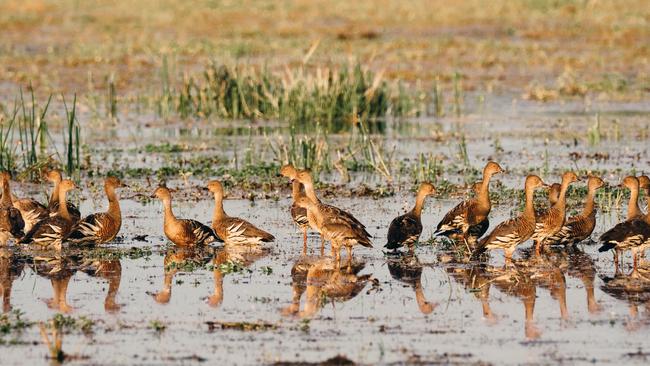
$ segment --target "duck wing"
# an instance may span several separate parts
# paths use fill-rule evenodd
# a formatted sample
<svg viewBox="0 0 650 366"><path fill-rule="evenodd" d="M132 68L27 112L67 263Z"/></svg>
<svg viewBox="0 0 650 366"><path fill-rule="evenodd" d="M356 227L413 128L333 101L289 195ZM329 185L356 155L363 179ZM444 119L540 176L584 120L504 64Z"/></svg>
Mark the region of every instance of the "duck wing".
<svg viewBox="0 0 650 366"><path fill-rule="evenodd" d="M96 213L86 217L77 223L72 229L67 238L70 242L77 244L90 243L103 243L112 240L120 230L121 224L118 220L116 220L107 213Z"/></svg>
<svg viewBox="0 0 650 366"><path fill-rule="evenodd" d="M399 216L392 220L389 227L385 248L393 250L398 248L403 245L413 245L419 238L423 228L420 220L408 213L403 215Z"/></svg>

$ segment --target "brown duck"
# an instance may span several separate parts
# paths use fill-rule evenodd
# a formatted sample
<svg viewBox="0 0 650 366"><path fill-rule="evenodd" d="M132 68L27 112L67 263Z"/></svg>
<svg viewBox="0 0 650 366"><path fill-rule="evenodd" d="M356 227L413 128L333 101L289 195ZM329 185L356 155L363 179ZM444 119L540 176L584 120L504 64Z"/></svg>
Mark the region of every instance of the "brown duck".
<svg viewBox="0 0 650 366"><path fill-rule="evenodd" d="M581 214L569 218L559 232L546 239L549 244L571 245L579 243L591 236L596 224L596 214L594 198L597 190L605 185L604 181L600 177L590 176L587 183L588 190L584 208Z"/></svg>
<svg viewBox="0 0 650 366"><path fill-rule="evenodd" d="M356 245L361 245L367 247L373 247L369 238L361 228L335 216L334 211L321 211L321 205L315 203L307 197L303 197L298 200L299 206L307 209L309 214L313 219L323 238L330 241L332 245L332 252L335 257L337 265L340 265L340 250L343 246L346 248L348 256L348 266L350 265L352 257L352 248Z"/></svg>
<svg viewBox="0 0 650 366"><path fill-rule="evenodd" d="M304 196L303 185L296 179L298 172L292 164L287 164L282 166L280 172L281 175L290 179L292 186L292 197L293 201L290 210L291 217L303 234L303 254L306 254L307 248L307 232L310 226L307 216L307 210L297 205L296 200Z"/></svg>
<svg viewBox="0 0 650 366"><path fill-rule="evenodd" d="M402 246L406 246L412 253L415 244L419 239L423 228L421 220L421 213L426 197L435 194L435 189L433 185L429 183L422 183L419 188L416 198L415 206L407 213L397 217L391 221L388 231L387 240L385 248L392 250L397 249Z"/></svg>
<svg viewBox="0 0 650 366"><path fill-rule="evenodd" d="M77 223L73 228L67 238L71 243L78 244L94 243L95 244L105 243L111 241L116 237L120 230L122 221L121 216L120 204L115 191L117 188L126 187L117 177L109 177L105 180L104 187L109 205L107 212L97 213L87 216Z"/></svg>
<svg viewBox="0 0 650 366"><path fill-rule="evenodd" d="M0 245L5 245L10 237L17 239L23 238L25 224L23 219L19 210L13 206L13 201L7 177L7 174L3 174L0 178L0 183L3 193L2 198L0 201Z"/></svg>
<svg viewBox="0 0 650 366"><path fill-rule="evenodd" d="M505 221L501 223L486 237L480 241L473 255L475 257L486 250L503 249L505 254L506 261L510 263L513 253L518 245L528 240L533 234L535 230L535 223L536 221L534 207L534 192L536 188L544 186L542 179L535 175L528 175L525 181L525 206L523 214L516 218Z"/></svg>
<svg viewBox="0 0 650 366"><path fill-rule="evenodd" d="M259 244L263 242L271 242L275 240L275 237L269 233L256 227L249 222L240 218L228 216L224 211L223 204L224 193L222 184L218 181L214 180L208 183L208 190L214 194L215 205L212 223L212 228L221 240L228 244Z"/></svg>
<svg viewBox="0 0 650 366"><path fill-rule="evenodd" d="M49 212L46 207L41 204L37 201L32 199L18 199L11 193L10 182L11 176L9 172L5 171L0 173L0 178L4 183L3 192L9 192L6 194L3 193L3 198L8 202L11 198L12 206L18 209L24 222L24 232L28 232L35 224L48 216Z"/></svg>
<svg viewBox="0 0 650 366"><path fill-rule="evenodd" d="M60 170L55 169L51 170L45 170L43 173L43 177L54 185L50 197L47 208L51 214L56 214L58 211L59 200L58 197L58 188L62 180L62 175ZM79 209L75 205L68 201L66 203L68 211L74 222L80 221L81 215Z"/></svg>
<svg viewBox="0 0 650 366"><path fill-rule="evenodd" d="M48 216L34 225L19 242L25 244L32 244L44 249L55 249L60 250L62 246L64 238L68 235L73 225L72 219L67 209L66 200L66 194L75 188L75 183L67 179L62 181L59 187L59 196L60 204L56 215L52 216Z"/></svg>
<svg viewBox="0 0 650 366"><path fill-rule="evenodd" d="M482 184L476 197L462 202L456 206L445 215L438 225L434 235L441 236L446 236L455 239L459 238L463 240L467 243L470 236L469 234L474 226L483 225L491 210L491 204L489 196L489 184L493 175L503 172L503 169L495 162L488 162L483 171L483 175Z"/></svg>
<svg viewBox="0 0 650 366"><path fill-rule="evenodd" d="M535 244L535 249L537 254L541 253L542 246L545 245L546 239L556 234L564 226L566 211L566 193L570 184L579 180L576 174L572 172L567 172L563 174L559 197L556 203L547 210L543 212L540 216L536 217L536 222L535 231L532 237Z"/></svg>
<svg viewBox="0 0 650 366"><path fill-rule="evenodd" d="M191 246L208 244L217 240L217 236L211 228L195 220L187 219L180 219L176 218L172 210L172 198L169 189L165 187L158 187L152 196L157 198L162 201L164 209L164 232L168 239L178 246Z"/></svg>

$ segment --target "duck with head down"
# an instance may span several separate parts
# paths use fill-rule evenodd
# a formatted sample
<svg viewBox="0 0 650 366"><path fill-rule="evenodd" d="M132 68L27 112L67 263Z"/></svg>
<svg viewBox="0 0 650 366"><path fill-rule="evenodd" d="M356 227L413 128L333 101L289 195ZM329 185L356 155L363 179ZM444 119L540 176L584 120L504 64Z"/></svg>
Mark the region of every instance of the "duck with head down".
<svg viewBox="0 0 650 366"><path fill-rule="evenodd" d="M496 162L488 162L483 171L483 177L481 186L476 196L460 203L447 213L438 225L436 230L435 235L462 239L468 245L472 228L478 225L483 225L484 220L486 220L491 210L491 204L489 196L489 184L492 177L497 174L504 171Z"/></svg>
<svg viewBox="0 0 650 366"><path fill-rule="evenodd" d="M569 185L580 180L574 172L567 172L563 174L560 191L557 202L547 210L536 217L536 221L535 230L532 238L535 244L536 254L540 254L543 246L546 244L547 238L551 237L561 230L565 222L566 212L566 195Z"/></svg>
<svg viewBox="0 0 650 366"><path fill-rule="evenodd" d="M217 240L217 236L211 228L195 220L187 219L177 219L172 210L172 198L169 189L161 186L157 188L152 196L162 201L164 210L164 232L168 239L178 246L192 246L208 244Z"/></svg>
<svg viewBox="0 0 650 366"><path fill-rule="evenodd" d="M115 190L118 188L126 187L119 178L113 177L108 177L105 181L104 187L109 204L108 212L97 213L87 216L76 224L66 239L75 244L80 244L91 243L96 244L105 243L111 241L116 237L120 230L122 221L120 206Z"/></svg>
<svg viewBox="0 0 650 366"><path fill-rule="evenodd" d="M590 176L587 183L588 191L584 208L581 214L569 218L559 232L558 232L547 239L549 244L571 245L579 243L588 238L589 238L595 227L596 223L595 195L597 190L605 185L604 181L600 177Z"/></svg>
<svg viewBox="0 0 650 366"><path fill-rule="evenodd" d="M395 250L402 246L406 246L411 253L413 251L415 243L418 241L422 231L421 213L426 197L435 194L435 189L433 185L429 183L422 183L419 188L416 198L415 206L408 212L393 219L389 227L388 231L386 248L390 250Z"/></svg>
<svg viewBox="0 0 650 366"><path fill-rule="evenodd" d="M68 192L76 188L75 182L66 179L62 181L59 187L59 198L60 204L56 215L52 216L48 216L34 225L19 242L25 244L32 244L44 249L61 249L64 239L69 233L73 225L73 221L67 209L66 200L66 196Z"/></svg>
<svg viewBox="0 0 650 366"><path fill-rule="evenodd" d="M275 240L274 236L267 232L258 228L249 222L237 217L232 217L226 214L223 207L224 192L222 184L218 181L214 180L208 183L208 190L214 194L215 204L214 212L212 222L212 227L216 234L227 244L260 244L263 242L271 242Z"/></svg>

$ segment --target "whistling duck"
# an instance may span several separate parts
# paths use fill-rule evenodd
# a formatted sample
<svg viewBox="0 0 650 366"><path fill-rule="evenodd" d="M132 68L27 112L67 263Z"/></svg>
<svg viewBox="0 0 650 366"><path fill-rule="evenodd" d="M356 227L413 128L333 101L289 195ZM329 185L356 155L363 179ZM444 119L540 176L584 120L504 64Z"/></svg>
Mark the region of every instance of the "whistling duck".
<svg viewBox="0 0 650 366"><path fill-rule="evenodd" d="M472 240L476 240L481 237L486 233L489 228L490 224L488 215L484 220L475 225L474 225L469 228L467 236ZM477 197L481 189L482 185L482 181L476 181L472 186L472 190L475 195L474 197Z"/></svg>
<svg viewBox="0 0 650 366"><path fill-rule="evenodd" d="M18 243L33 244L45 249L61 249L64 239L68 234L73 225L72 219L67 209L66 200L66 194L75 188L74 182L66 179L61 182L59 186L59 196L60 204L58 210L57 215L53 216L48 216L44 219L36 223L31 229Z"/></svg>
<svg viewBox="0 0 650 366"><path fill-rule="evenodd" d="M9 192L6 194L3 193L3 198L7 203L10 199L13 206L14 207L19 210L21 216L24 222L24 232L28 232L37 222L42 220L48 216L48 211L45 206L32 199L19 199L13 196L11 192L10 183L11 176L9 172L4 171L0 173L0 178L4 185L3 192Z"/></svg>
<svg viewBox="0 0 650 366"><path fill-rule="evenodd" d="M604 181L600 177L590 176L587 183L588 190L584 208L581 214L569 218L559 232L549 237L547 240L549 244L560 244L564 245L571 244L576 244L590 237L596 225L596 213L594 201L595 195L597 190L605 185Z"/></svg>
<svg viewBox="0 0 650 366"><path fill-rule="evenodd" d="M421 221L421 213L424 203L426 197L435 194L435 189L433 185L429 183L422 183L419 188L416 198L416 203L412 210L403 215L396 217L390 224L388 231L386 249L393 250L405 245L411 253L415 244L418 241L423 228Z"/></svg>
<svg viewBox="0 0 650 366"><path fill-rule="evenodd" d="M105 181L104 186L105 192L108 199L109 205L107 212L97 213L87 216L77 223L68 236L67 240L75 244L93 243L97 244L109 242L116 237L121 227L121 214L119 201L115 192L115 188L127 187L117 177L108 177Z"/></svg>
<svg viewBox="0 0 650 366"><path fill-rule="evenodd" d="M304 186L306 196L316 205L318 209L323 215L327 216L329 221L336 223L343 223L361 232L363 236L370 238L372 237L366 230L365 224L363 224L351 214L341 209L331 205L323 204L317 196L315 192L313 181L310 172L306 170L303 170L298 172L296 179ZM317 229L314 216L308 211L307 216L311 227ZM321 246L321 255L324 249Z"/></svg>
<svg viewBox="0 0 650 366"><path fill-rule="evenodd" d="M535 175L528 175L525 181L525 208L523 214L516 218L505 221L501 223L486 237L480 241L478 246L473 255L474 257L486 250L502 249L504 250L506 262L510 262L513 254L517 246L530 238L533 234L535 230L534 192L536 188L544 186L542 179Z"/></svg>
<svg viewBox="0 0 650 366"><path fill-rule="evenodd" d="M62 173L58 170L54 169L52 170L45 170L43 173L43 177L51 183L53 183L53 188L48 204L47 208L52 216L58 212L59 199L58 198L58 187L62 180ZM68 201L66 204L70 215L74 222L80 221L81 215L79 209L75 205Z"/></svg>
<svg viewBox="0 0 650 366"><path fill-rule="evenodd" d="M345 245L348 255L348 267L350 266L352 255L352 247L358 244L367 247L372 247L371 241L363 229L335 216L333 210L324 212L320 210L321 205L314 203L309 197L301 197L297 202L300 207L306 208L309 214L313 219L321 234L325 239L330 240L332 247L332 252L336 259L337 265L340 265L340 248Z"/></svg>
<svg viewBox="0 0 650 366"><path fill-rule="evenodd" d="M600 241L610 242L611 241L622 241L621 245L616 245L612 242L604 245L600 248L602 253L610 249L614 249L614 259L616 271L619 267L619 261L622 251L636 246L636 242L643 237L638 237L634 234L643 233L644 226L642 221L630 223L632 221L638 220L643 218L643 214L638 205L638 199L640 183L638 178L634 176L626 176L618 187L621 188L626 188L630 190L626 220L618 224L608 231L600 236Z"/></svg>
<svg viewBox="0 0 650 366"><path fill-rule="evenodd" d="M561 230L565 222L566 208L566 193L570 184L580 180L574 172L567 172L563 174L559 197L556 203L536 218L535 230L532 238L535 244L536 253L539 254L547 239Z"/></svg>
<svg viewBox="0 0 650 366"><path fill-rule="evenodd" d="M172 198L169 189L165 187L158 187L152 196L162 201L164 210L164 232L168 239L178 246L191 246L208 244L217 240L217 236L211 228L195 220L187 219L180 219L176 218L172 210Z"/></svg>
<svg viewBox="0 0 650 366"><path fill-rule="evenodd" d="M476 197L462 202L456 206L445 215L438 225L434 235L441 236L446 236L453 239L460 238L468 245L469 232L473 226L481 225L488 216L491 209L491 204L489 196L489 184L493 175L503 172L503 169L495 162L489 162L484 166L482 184Z"/></svg>
<svg viewBox="0 0 650 366"><path fill-rule="evenodd" d="M227 244L259 244L263 242L271 242L275 240L275 237L269 233L256 227L247 221L237 217L230 217L224 212L223 203L224 193L222 184L218 181L214 180L208 183L208 190L214 194L215 205L212 223L212 227L215 233Z"/></svg>
<svg viewBox="0 0 650 366"><path fill-rule="evenodd" d="M13 201L8 181L8 173L3 172L0 182L3 194L0 203L0 245L6 245L7 242L10 236L19 240L24 235L24 231L25 224L19 210L13 206Z"/></svg>
<svg viewBox="0 0 650 366"><path fill-rule="evenodd" d="M307 210L297 205L295 201L304 195L303 190L303 185L296 179L298 172L292 164L287 164L282 166L280 172L281 175L290 179L292 186L292 196L293 202L290 209L291 216L294 222L303 233L303 254L306 254L307 248L307 232L310 226L307 216Z"/></svg>
<svg viewBox="0 0 650 366"><path fill-rule="evenodd" d="M650 245L650 212L638 218L629 219L623 222L618 224L601 236L600 241L604 243L599 249L600 253L611 249L615 249L615 266L617 270L619 265L618 254L619 251L632 249L633 255L633 272L637 270L638 255L644 252ZM650 181L643 179L645 192L650 194ZM625 180L629 178L635 178L637 187L639 179L632 177L626 177Z"/></svg>

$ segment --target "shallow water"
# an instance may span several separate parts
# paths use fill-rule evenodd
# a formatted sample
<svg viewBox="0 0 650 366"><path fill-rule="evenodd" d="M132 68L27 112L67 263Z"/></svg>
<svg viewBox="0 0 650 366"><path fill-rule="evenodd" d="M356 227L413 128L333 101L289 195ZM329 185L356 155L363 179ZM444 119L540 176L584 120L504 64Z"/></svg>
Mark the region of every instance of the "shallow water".
<svg viewBox="0 0 650 366"><path fill-rule="evenodd" d="M162 234L159 205L124 201L123 239L112 247L151 247L152 255L135 259L123 258L117 262L88 262L68 256L64 262L53 260L43 266L46 255L30 255L15 269L10 300L12 306L24 312L24 317L33 321L46 320L63 309L76 318L82 315L95 321L91 335L76 331L64 335L63 348L66 353L90 357L80 361L96 364L222 362L244 364L323 361L339 354L362 364L417 362L467 363L486 362L516 364L570 362L646 363L647 352L648 309L644 306L650 298L650 277L621 277L609 282L614 267L610 253L597 253L596 246L584 246L567 256L553 252L535 260L524 249L517 250L515 268L503 268L503 255L495 252L487 266L457 260L453 250L443 250L441 245L418 247L417 258L387 257L380 251L388 222L412 202L410 195L403 194L380 200L364 198L330 201L355 213L376 237L374 249L356 248L351 270L335 271L330 259L317 256L320 241L312 234L309 240L311 256L301 257L302 239L288 216L289 199L252 202L241 200L227 200L225 209L231 214L243 216L276 234L277 241L262 248L224 248L218 245L200 253L170 249ZM4 340L17 339L18 345L2 346L3 364L44 363L47 352L35 326L19 334L4 335ZM430 199L423 216L423 238L429 238L438 219L456 202ZM210 220L212 202L175 202L176 215ZM616 214L600 215L594 237L618 220ZM220 322L243 322L259 324L254 330L221 329ZM50 309L46 303L69 277L65 301L55 301ZM491 218L495 224L509 215L510 207L496 207ZM245 268L232 274L222 265L230 260ZM103 203L84 201L81 208L85 211L97 210ZM160 333L151 328L151 321L158 321L167 327ZM146 242L132 239L146 233ZM113 302L111 283L118 288ZM293 303L303 289L298 308ZM593 283L593 297L587 294ZM13 250L4 251L6 259Z"/></svg>

